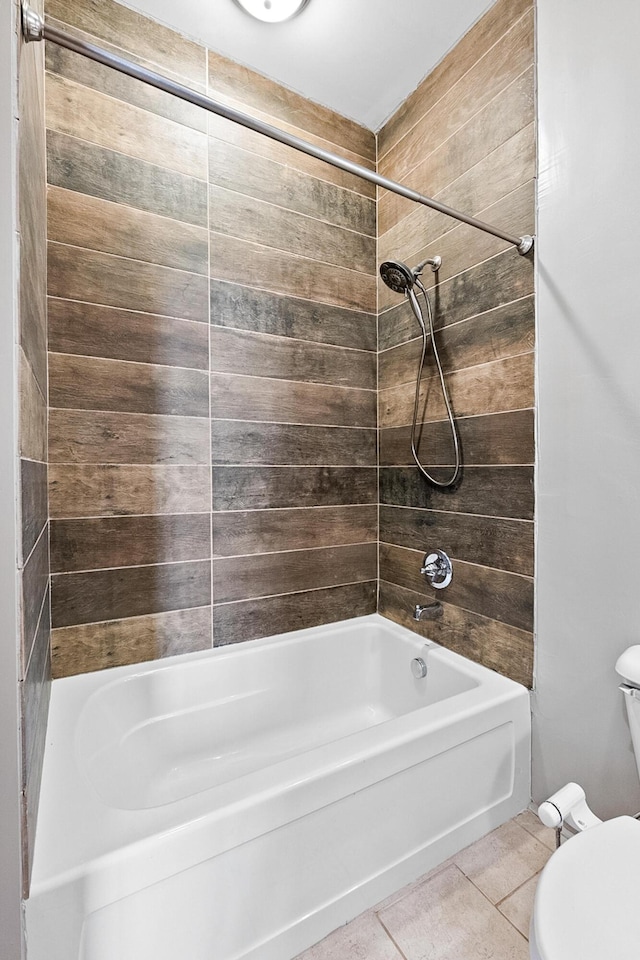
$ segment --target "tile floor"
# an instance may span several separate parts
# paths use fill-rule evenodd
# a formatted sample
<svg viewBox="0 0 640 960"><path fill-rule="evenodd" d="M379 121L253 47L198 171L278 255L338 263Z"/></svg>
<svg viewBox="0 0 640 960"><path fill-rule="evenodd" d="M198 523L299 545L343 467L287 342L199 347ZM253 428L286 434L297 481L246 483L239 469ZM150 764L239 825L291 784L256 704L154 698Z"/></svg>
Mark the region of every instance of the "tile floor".
<svg viewBox="0 0 640 960"><path fill-rule="evenodd" d="M300 955L296 960L489 960L528 960L528 929L538 875L555 847L555 831L543 827L532 812L526 811L453 857L425 876L401 890Z"/></svg>

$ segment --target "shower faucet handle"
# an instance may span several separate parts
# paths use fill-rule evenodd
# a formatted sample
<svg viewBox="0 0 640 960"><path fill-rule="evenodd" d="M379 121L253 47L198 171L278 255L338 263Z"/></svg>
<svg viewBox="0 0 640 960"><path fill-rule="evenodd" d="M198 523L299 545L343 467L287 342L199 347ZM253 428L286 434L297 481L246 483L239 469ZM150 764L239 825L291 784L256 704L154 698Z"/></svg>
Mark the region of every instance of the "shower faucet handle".
<svg viewBox="0 0 640 960"><path fill-rule="evenodd" d="M453 573L451 560L444 551L438 549L430 553L425 554L423 561L421 572L435 589L442 589L448 586L451 581Z"/></svg>

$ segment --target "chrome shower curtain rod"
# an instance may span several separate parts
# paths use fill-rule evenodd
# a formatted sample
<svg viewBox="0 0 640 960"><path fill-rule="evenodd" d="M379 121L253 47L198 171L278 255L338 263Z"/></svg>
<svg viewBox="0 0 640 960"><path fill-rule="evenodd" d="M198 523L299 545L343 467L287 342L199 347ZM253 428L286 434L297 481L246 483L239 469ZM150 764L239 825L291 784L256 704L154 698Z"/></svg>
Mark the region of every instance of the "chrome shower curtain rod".
<svg viewBox="0 0 640 960"><path fill-rule="evenodd" d="M533 247L534 239L531 235L516 236L476 218L467 215L351 161L205 96L160 75L45 23L44 19L24 3L22 8L22 30L25 41L37 41L48 40L71 51L128 75L158 89L266 136L406 198L436 210L448 216L472 226L514 245L521 255L527 254Z"/></svg>

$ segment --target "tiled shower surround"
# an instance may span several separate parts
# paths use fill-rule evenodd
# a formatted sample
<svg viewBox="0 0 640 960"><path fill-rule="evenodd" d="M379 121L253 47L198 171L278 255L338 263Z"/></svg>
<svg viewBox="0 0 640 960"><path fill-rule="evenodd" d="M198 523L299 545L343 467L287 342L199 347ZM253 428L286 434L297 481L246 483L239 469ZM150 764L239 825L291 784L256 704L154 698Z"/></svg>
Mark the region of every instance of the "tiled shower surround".
<svg viewBox="0 0 640 960"><path fill-rule="evenodd" d="M408 302L379 284L380 613L526 684L531 684L533 661L533 598L534 324L533 263L493 237L392 194L384 194L378 202L378 260L399 259L412 264L439 253L443 261L436 284L428 267L423 276L433 299L438 341L462 444L464 475L454 492L427 486L411 463L410 428L421 339ZM387 122L378 136L378 171L457 208L517 234L534 233L535 134L534 111L534 14L530 0L498 0ZM453 450L433 358L430 354L420 408L424 421L419 449L424 464L441 480L452 474ZM442 547L454 560L454 579L443 592L429 589L419 571L424 550ZM443 599L443 618L417 627L410 617L415 604L426 600Z"/></svg>
<svg viewBox="0 0 640 960"><path fill-rule="evenodd" d="M373 188L239 127L51 46L46 53L49 205L50 486L54 672L57 676L226 643L372 612L376 603L377 547L376 434L376 207ZM141 58L181 81L374 167L376 142L373 134L111 2L97 3L56 0L48 5L49 16Z"/></svg>
<svg viewBox="0 0 640 960"><path fill-rule="evenodd" d="M48 44L47 85L49 364L49 501L51 536L53 673L60 676L244 640L375 611L380 539L380 611L526 683L532 679L533 314L532 265L494 239L376 189L363 181ZM516 232L532 232L534 158L532 12L527 2L499 0L376 136L353 123L109 0L50 0L48 18L243 110L391 176ZM422 484L407 456L417 346L415 321L404 303L375 281L380 259L414 260L436 253L444 260L435 293L436 319L464 449L465 476L455 493L434 492ZM450 552L456 569L442 621L418 627L409 619L413 605L428 595L418 569L423 550L438 546ZM429 407L421 445L427 463L448 464L450 457L441 401L429 378Z"/></svg>

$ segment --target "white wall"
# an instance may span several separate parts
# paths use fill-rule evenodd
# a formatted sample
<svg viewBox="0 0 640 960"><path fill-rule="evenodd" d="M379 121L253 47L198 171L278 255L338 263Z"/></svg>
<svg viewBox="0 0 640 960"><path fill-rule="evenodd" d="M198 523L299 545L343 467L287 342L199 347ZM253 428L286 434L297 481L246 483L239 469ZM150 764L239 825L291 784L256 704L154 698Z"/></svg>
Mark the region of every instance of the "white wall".
<svg viewBox="0 0 640 960"><path fill-rule="evenodd" d="M627 645L640 642L640 50L640 5L634 0L607 0L606 4L573 0L538 0L539 164L538 286L539 464L538 486L537 657L537 692L534 703L534 800L539 800L571 778L582 784L596 813L607 816L640 810L640 791L623 704L614 671L615 659Z"/></svg>
<svg viewBox="0 0 640 960"><path fill-rule="evenodd" d="M21 955L20 782L18 719L18 667L16 602L15 441L14 337L16 308L15 300L17 261L15 195L16 173L15 169L16 119L16 7L12 0L0 0L0 957L4 960L17 960Z"/></svg>

